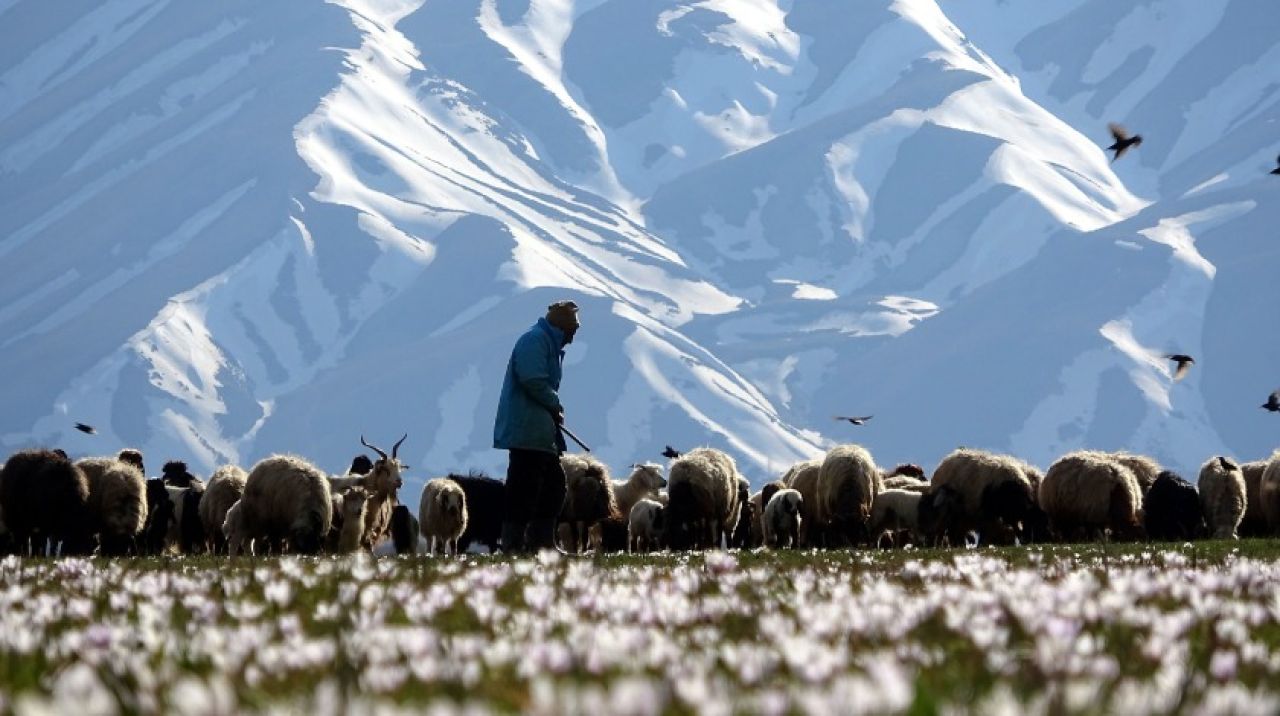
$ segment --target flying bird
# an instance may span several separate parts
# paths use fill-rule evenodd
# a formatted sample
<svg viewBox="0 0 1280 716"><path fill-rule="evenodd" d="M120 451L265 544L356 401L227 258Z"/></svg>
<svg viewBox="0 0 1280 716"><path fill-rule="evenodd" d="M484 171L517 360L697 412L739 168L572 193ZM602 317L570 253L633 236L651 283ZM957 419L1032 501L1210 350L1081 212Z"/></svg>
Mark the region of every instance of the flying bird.
<svg viewBox="0 0 1280 716"><path fill-rule="evenodd" d="M1164 357L1177 363L1177 366L1174 372L1173 381L1179 381L1184 378L1190 368L1196 361L1190 356L1182 354L1166 354Z"/></svg>
<svg viewBox="0 0 1280 716"><path fill-rule="evenodd" d="M75 428L80 431L84 433L92 435L96 434L96 430L93 426L82 423L75 423Z"/></svg>
<svg viewBox="0 0 1280 716"><path fill-rule="evenodd" d="M1268 398L1268 401L1261 406L1264 409L1274 412L1280 412L1280 389L1271 393Z"/></svg>
<svg viewBox="0 0 1280 716"><path fill-rule="evenodd" d="M1132 146L1140 146L1143 140L1142 135L1134 135L1130 137L1126 129L1122 126L1116 123L1110 123L1108 127L1116 142L1106 149L1115 152L1112 161L1113 162L1119 159Z"/></svg>
<svg viewBox="0 0 1280 716"><path fill-rule="evenodd" d="M1278 166L1272 170L1269 174L1280 175L1280 156L1277 156L1277 162Z"/></svg>
<svg viewBox="0 0 1280 716"><path fill-rule="evenodd" d="M867 416L856 417L836 416L833 419L838 420L846 421L854 425L863 425L874 416L869 415Z"/></svg>
<svg viewBox="0 0 1280 716"><path fill-rule="evenodd" d="M667 445L662 453L663 456L669 459L675 459L680 457L681 453L677 451L669 445Z"/></svg>

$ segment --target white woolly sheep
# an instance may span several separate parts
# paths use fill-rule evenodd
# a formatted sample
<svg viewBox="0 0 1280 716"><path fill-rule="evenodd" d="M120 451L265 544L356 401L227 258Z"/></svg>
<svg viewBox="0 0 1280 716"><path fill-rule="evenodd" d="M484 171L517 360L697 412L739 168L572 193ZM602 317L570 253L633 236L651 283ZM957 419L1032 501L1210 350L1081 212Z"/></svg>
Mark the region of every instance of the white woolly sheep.
<svg viewBox="0 0 1280 716"><path fill-rule="evenodd" d="M465 494L460 486L452 480L445 478L436 478L427 482L422 492L419 509L419 514L421 534L428 540L428 554L435 555L437 543L444 555L457 554L457 541L465 530L468 518Z"/></svg>
<svg viewBox="0 0 1280 716"><path fill-rule="evenodd" d="M903 546L905 537L917 542L921 538L919 524L919 505L922 498L922 492L900 489L887 489L877 495L872 506L869 530L874 544L878 544L887 534L894 546Z"/></svg>
<svg viewBox="0 0 1280 716"><path fill-rule="evenodd" d="M225 521L227 512L243 495L247 474L243 469L235 465L225 465L215 470L200 501L198 511L200 520L203 526L209 549L213 554L227 554L227 543L221 528Z"/></svg>
<svg viewBox="0 0 1280 716"><path fill-rule="evenodd" d="M738 488L739 473L732 457L716 449L703 447L688 451L672 461L668 472L669 480L668 543L673 549L720 548L723 544L722 538L736 527L739 515Z"/></svg>
<svg viewBox="0 0 1280 716"><path fill-rule="evenodd" d="M866 542L868 536L866 530L872 503L881 488L881 474L868 451L860 445L848 444L831 448L824 459L818 476L816 520L829 546L854 545Z"/></svg>
<svg viewBox="0 0 1280 716"><path fill-rule="evenodd" d="M101 552L105 555L121 555L138 550L136 539L145 525L147 514L145 478L136 465L112 457L82 459L76 463L88 480L88 510L91 522L91 529L99 534Z"/></svg>
<svg viewBox="0 0 1280 716"><path fill-rule="evenodd" d="M772 496L782 489L787 489L786 484L781 480L776 480L763 486L763 488L750 496L749 501L752 511L752 519L751 538L752 544L758 546L764 544L764 535L763 524L764 510Z"/></svg>
<svg viewBox="0 0 1280 716"><path fill-rule="evenodd" d="M1280 529L1280 450L1276 450L1268 460L1267 465L1259 482L1259 502L1262 513L1266 521L1268 534L1276 534Z"/></svg>
<svg viewBox="0 0 1280 716"><path fill-rule="evenodd" d="M1112 457L1127 467L1133 472L1144 495L1148 492L1163 469L1152 457L1120 451L1110 453Z"/></svg>
<svg viewBox="0 0 1280 716"><path fill-rule="evenodd" d="M1110 532L1113 538L1136 539L1142 536L1142 494L1136 478L1131 470L1105 453L1090 451L1077 451L1061 457L1050 466L1040 486L1039 502L1048 517L1050 528L1064 539L1090 539Z"/></svg>
<svg viewBox="0 0 1280 716"><path fill-rule="evenodd" d="M1237 539L1237 528L1245 512L1247 500L1245 481L1240 466L1226 457L1219 456L1211 458L1202 465L1199 475L1198 487L1204 515L1212 537L1219 539Z"/></svg>
<svg viewBox="0 0 1280 716"><path fill-rule="evenodd" d="M275 455L259 461L249 472L240 504L241 541L252 539L254 552L260 552L265 544L278 551L287 543L292 551L313 555L322 548L333 518L329 484L325 474L313 465L296 456Z"/></svg>
<svg viewBox="0 0 1280 716"><path fill-rule="evenodd" d="M1038 508L1035 494L1022 462L1013 457L961 447L945 456L933 474L931 484L932 488L949 487L961 496L960 507L949 516L951 523L940 526L952 537L976 530L984 542L1001 542L1012 536L1025 536L1024 528L1033 521Z"/></svg>
<svg viewBox="0 0 1280 716"><path fill-rule="evenodd" d="M1241 469L1246 489L1246 506L1245 513L1237 530L1239 537L1259 537L1268 535L1272 532L1268 528L1267 519L1263 512L1260 488L1263 474L1268 463L1265 459L1242 464Z"/></svg>
<svg viewBox="0 0 1280 716"><path fill-rule="evenodd" d="M803 498L800 492L792 488L784 488L773 493L765 507L762 523L763 544L772 549L780 549L788 547L795 549L800 549L800 533L803 521L802 513Z"/></svg>
<svg viewBox="0 0 1280 716"><path fill-rule="evenodd" d="M641 499L656 499L661 489L667 486L667 481L664 477L662 466L652 463L640 463L632 466L632 472L625 481L614 481L612 486L618 510L620 515L629 515L633 506Z"/></svg>
<svg viewBox="0 0 1280 716"><path fill-rule="evenodd" d="M642 498L633 505L628 518L628 553L647 552L657 549L661 549L666 529L665 507L654 499Z"/></svg>

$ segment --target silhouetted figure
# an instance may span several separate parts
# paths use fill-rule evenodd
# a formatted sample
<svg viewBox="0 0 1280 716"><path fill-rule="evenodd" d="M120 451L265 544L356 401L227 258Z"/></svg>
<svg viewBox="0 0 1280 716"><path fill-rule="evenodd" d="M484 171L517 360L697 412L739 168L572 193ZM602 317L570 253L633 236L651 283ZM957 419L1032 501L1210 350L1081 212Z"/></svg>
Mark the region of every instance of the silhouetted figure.
<svg viewBox="0 0 1280 716"><path fill-rule="evenodd" d="M836 416L833 419L838 420L846 421L854 425L863 425L874 416L869 415L867 416L856 417Z"/></svg>
<svg viewBox="0 0 1280 716"><path fill-rule="evenodd" d="M1280 390L1278 390L1269 394L1268 401L1261 406L1264 409L1274 412L1280 412Z"/></svg>
<svg viewBox="0 0 1280 716"><path fill-rule="evenodd" d="M669 445L667 445L662 453L663 456L669 459L675 459L680 457L681 453L677 451Z"/></svg>
<svg viewBox="0 0 1280 716"><path fill-rule="evenodd" d="M1173 378L1174 382L1183 379L1195 361L1192 357L1184 354L1166 354L1164 357L1177 363Z"/></svg>
<svg viewBox="0 0 1280 716"><path fill-rule="evenodd" d="M1106 149L1115 152L1112 162L1118 160L1132 146L1140 146L1143 140L1142 135L1134 135L1130 137L1126 129L1122 126L1116 123L1112 123L1107 126L1115 140L1115 143Z"/></svg>
<svg viewBox="0 0 1280 716"><path fill-rule="evenodd" d="M75 428L80 431L87 434L96 434L96 430L93 426L82 423L75 423Z"/></svg>

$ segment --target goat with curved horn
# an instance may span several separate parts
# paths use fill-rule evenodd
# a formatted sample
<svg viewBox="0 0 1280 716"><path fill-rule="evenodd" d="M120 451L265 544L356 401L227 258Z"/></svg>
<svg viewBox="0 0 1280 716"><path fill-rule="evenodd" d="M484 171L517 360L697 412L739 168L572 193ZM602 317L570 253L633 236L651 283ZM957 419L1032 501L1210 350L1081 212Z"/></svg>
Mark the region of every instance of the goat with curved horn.
<svg viewBox="0 0 1280 716"><path fill-rule="evenodd" d="M380 455L383 460L388 459L388 455L384 451L377 447L367 442L361 434L360 440L361 444L366 447L373 450Z"/></svg>
<svg viewBox="0 0 1280 716"><path fill-rule="evenodd" d="M403 442L407 439L407 432L402 438L393 445L393 449L390 457L394 460L396 457L398 449Z"/></svg>

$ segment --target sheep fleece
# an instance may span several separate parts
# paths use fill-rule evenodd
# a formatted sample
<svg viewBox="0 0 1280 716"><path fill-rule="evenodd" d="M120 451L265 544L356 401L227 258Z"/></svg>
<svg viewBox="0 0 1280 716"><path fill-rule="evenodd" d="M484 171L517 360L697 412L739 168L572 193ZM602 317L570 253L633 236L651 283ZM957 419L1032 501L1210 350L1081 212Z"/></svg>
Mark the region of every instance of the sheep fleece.
<svg viewBox="0 0 1280 716"><path fill-rule="evenodd" d="M1235 539L1237 535L1236 531L1246 509L1246 489L1243 475L1237 464L1233 470L1228 470L1223 467L1219 458L1212 457L1202 465L1199 475L1199 491L1206 521L1214 537L1221 539Z"/></svg>

